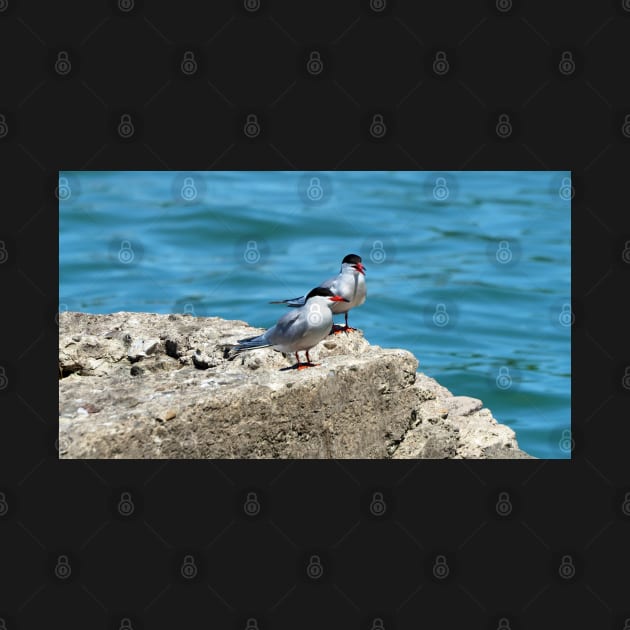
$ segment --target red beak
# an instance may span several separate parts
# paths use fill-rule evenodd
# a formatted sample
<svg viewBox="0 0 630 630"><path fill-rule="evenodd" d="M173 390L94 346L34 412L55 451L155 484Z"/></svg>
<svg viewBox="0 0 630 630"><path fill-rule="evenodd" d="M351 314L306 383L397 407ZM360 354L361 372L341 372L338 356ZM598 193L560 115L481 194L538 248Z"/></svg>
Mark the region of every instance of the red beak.
<svg viewBox="0 0 630 630"><path fill-rule="evenodd" d="M333 296L329 298L330 301L334 301L338 302L339 301L343 301L347 302L349 301L340 296Z"/></svg>
<svg viewBox="0 0 630 630"><path fill-rule="evenodd" d="M355 263L354 267L361 273L364 275L365 275L365 268L362 263L358 262L360 263Z"/></svg>

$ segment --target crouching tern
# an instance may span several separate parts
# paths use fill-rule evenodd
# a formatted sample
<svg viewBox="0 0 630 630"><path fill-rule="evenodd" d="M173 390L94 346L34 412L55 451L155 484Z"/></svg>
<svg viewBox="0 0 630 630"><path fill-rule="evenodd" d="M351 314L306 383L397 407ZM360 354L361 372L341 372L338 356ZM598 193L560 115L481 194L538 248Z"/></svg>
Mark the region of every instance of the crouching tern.
<svg viewBox="0 0 630 630"><path fill-rule="evenodd" d="M334 314L345 313L345 328L339 328L336 332L357 330L348 326L348 312L353 308L362 305L365 301L367 293L365 278L365 268L362 263L361 257L355 254L349 254L342 259L341 269L339 273L320 284L318 288L329 288L334 295L344 298L343 300L333 303L331 309ZM304 305L309 294L296 298L270 302L274 304L285 304L291 307L299 307Z"/></svg>
<svg viewBox="0 0 630 630"><path fill-rule="evenodd" d="M270 347L274 350L285 353L295 353L297 364L297 369L301 369L315 366L310 362L309 350L322 340L330 333L333 324L332 309L336 304L349 301L340 295L335 295L329 288L319 287L312 289L305 297L303 305L281 317L275 325L260 335L240 340L229 349L229 358L232 359L240 353L258 348ZM298 351L305 351L307 363L300 363Z"/></svg>

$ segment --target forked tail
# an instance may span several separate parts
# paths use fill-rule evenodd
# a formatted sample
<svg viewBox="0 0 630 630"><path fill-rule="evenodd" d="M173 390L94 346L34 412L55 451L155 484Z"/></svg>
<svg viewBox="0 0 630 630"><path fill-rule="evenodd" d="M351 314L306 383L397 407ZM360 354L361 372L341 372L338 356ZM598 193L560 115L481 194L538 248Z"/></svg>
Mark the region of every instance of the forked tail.
<svg viewBox="0 0 630 630"><path fill-rule="evenodd" d="M233 358L244 351L260 348L268 347L271 345L265 340L263 335L256 336L240 340L229 349L229 359Z"/></svg>

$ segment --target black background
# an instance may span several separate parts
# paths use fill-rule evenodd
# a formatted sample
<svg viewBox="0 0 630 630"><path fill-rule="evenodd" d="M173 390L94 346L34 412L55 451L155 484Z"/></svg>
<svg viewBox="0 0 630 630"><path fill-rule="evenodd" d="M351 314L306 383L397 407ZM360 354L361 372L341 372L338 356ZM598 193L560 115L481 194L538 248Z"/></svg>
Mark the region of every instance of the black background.
<svg viewBox="0 0 630 630"><path fill-rule="evenodd" d="M169 3L148 0L35 2L0 0L0 236L6 255L0 266L2 334L0 361L0 628L297 628L491 628L630 628L630 543L629 388L622 386L630 362L628 296L629 265L621 257L630 237L628 198L630 134L622 132L630 104L630 1L545 2L511 0L303 2L280 0ZM573 461L193 462L57 461L57 204L55 189L59 169L285 169L572 170L575 193L572 206L573 323ZM241 131L249 114L255 113L261 132L253 139ZM513 509L504 517L495 509L499 492L508 492ZM381 492L387 509L378 517L369 511L374 492ZM135 132L125 139L117 132L122 114L129 115ZM369 134L374 115L380 114L388 132L379 138ZM509 115L511 134L501 139L495 127L501 114ZM249 516L242 508L249 492L255 492L260 508ZM181 64L187 50L194 53L196 72L184 74ZM124 515L118 510L122 493L129 493L134 508ZM435 73L436 52L445 52L449 70ZM322 63L316 77L307 71L314 50ZM306 569L316 555L321 570L315 580ZM181 571L185 556L193 556L194 576ZM568 75L559 68L568 51L572 62ZM70 65L56 70L60 51ZM70 572L57 571L64 555ZM447 574L433 571L438 557Z"/></svg>

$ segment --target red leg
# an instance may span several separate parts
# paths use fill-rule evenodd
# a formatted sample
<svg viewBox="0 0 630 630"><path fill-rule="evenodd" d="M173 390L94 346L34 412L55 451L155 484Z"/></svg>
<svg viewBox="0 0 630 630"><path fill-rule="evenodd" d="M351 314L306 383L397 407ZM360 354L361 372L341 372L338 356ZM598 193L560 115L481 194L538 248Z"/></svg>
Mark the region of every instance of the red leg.
<svg viewBox="0 0 630 630"><path fill-rule="evenodd" d="M312 363L310 359L309 353L310 352L306 351L306 356L307 362L302 364L298 363L297 368L299 370L317 366L319 364L316 364ZM297 357L297 352L296 355Z"/></svg>
<svg viewBox="0 0 630 630"><path fill-rule="evenodd" d="M345 332L349 332L352 330L356 330L356 328L352 328L352 326L348 326L348 311L346 311L346 327Z"/></svg>
<svg viewBox="0 0 630 630"><path fill-rule="evenodd" d="M348 311L345 312L346 320L346 325L337 327L333 326L333 333L338 334L341 332L349 332L352 330L356 330L356 328L352 328L351 326L348 326Z"/></svg>

